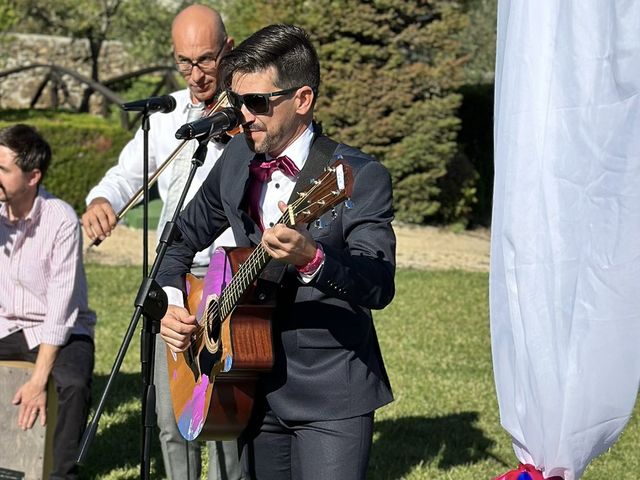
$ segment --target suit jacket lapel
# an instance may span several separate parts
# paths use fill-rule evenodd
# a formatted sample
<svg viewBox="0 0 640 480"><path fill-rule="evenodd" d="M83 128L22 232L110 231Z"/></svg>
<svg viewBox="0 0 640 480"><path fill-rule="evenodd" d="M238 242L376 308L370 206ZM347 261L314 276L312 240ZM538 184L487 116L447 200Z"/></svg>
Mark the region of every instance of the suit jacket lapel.
<svg viewBox="0 0 640 480"><path fill-rule="evenodd" d="M312 143L309 154L304 166L301 171L288 202L289 204L298 198L298 193L307 190L311 180L319 177L330 163L332 159L332 155L338 144L338 143L320 134L315 134ZM259 228L246 212L240 208L242 222L244 225L244 229L248 237L253 243L258 244L260 241L262 233ZM246 197L250 180L248 164L243 165L244 171L236 176L236 184L238 188L233 190L238 192L242 192L241 197L237 200L239 206ZM263 161L264 155L258 154ZM250 160L258 159L253 156Z"/></svg>
<svg viewBox="0 0 640 480"><path fill-rule="evenodd" d="M308 157L300 173L288 202L289 205L298 198L298 193L307 190L311 180L319 177L330 163L332 159L332 155L336 148L338 143L320 134L315 134L312 143Z"/></svg>
<svg viewBox="0 0 640 480"><path fill-rule="evenodd" d="M259 244L261 237L261 232L258 226L254 222L246 211L247 193L250 181L249 164L254 158L255 154L243 143L242 148L238 148L232 153L236 160L233 162L231 167L224 176L226 185L222 185L222 189L227 193L223 196L223 202L227 205L228 211L238 213L232 218L228 219L234 231L242 231L249 240L254 244ZM237 238L238 246L250 246Z"/></svg>

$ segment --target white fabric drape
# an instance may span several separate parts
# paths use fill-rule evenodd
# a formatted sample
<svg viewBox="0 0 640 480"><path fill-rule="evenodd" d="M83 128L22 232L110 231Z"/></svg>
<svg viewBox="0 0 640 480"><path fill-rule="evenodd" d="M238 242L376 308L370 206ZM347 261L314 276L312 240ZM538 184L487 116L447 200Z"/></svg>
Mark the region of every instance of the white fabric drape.
<svg viewBox="0 0 640 480"><path fill-rule="evenodd" d="M542 470L545 476L560 475L569 480L580 478L589 461L615 443L633 411L640 380L640 0L500 0L498 8L498 31L495 97L495 177L490 286L491 329L495 378L502 425L512 435L517 458Z"/></svg>

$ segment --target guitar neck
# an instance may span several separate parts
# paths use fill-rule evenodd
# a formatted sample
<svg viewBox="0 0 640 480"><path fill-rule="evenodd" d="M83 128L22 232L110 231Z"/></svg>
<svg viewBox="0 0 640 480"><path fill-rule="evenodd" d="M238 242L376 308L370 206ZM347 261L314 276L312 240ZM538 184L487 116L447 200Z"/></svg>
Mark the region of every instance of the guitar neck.
<svg viewBox="0 0 640 480"><path fill-rule="evenodd" d="M261 245L258 245L238 270L222 293L219 300L220 318L225 319L231 314L242 296L259 275L266 266L271 257L267 253Z"/></svg>
<svg viewBox="0 0 640 480"><path fill-rule="evenodd" d="M292 228L298 224L311 222L351 195L352 176L351 167L344 163L341 158L318 179L313 181L310 188L305 192L299 193L299 197L290 204L277 222ZM232 313L240 299L266 266L271 257L264 249L260 243L240 267L220 296L218 302L212 302L211 308L219 308L219 320L224 320Z"/></svg>
<svg viewBox="0 0 640 480"><path fill-rule="evenodd" d="M256 280L271 258L260 243L252 252L244 263L241 265L229 284L221 293L218 306L221 320L227 318L233 311L237 305L239 300L253 282ZM283 224L293 227L295 223L288 210L280 216L276 223ZM293 206L297 206L301 204L303 200L299 200L294 201Z"/></svg>

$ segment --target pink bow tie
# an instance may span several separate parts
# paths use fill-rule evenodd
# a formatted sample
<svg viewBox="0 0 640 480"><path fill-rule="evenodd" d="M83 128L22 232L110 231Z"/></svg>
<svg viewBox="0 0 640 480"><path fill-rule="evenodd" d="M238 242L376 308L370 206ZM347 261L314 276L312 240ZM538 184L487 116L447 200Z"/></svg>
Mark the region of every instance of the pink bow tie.
<svg viewBox="0 0 640 480"><path fill-rule="evenodd" d="M253 177L260 182L264 183L270 180L272 174L275 170L279 170L289 177L293 177L297 176L300 170L290 158L286 156L282 156L272 159L271 161L257 162L251 162L250 167L250 172Z"/></svg>

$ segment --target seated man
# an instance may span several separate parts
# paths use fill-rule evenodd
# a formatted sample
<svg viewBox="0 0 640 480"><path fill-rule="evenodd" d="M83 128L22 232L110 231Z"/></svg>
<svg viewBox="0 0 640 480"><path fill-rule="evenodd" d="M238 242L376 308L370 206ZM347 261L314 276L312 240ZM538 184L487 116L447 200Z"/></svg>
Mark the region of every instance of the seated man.
<svg viewBox="0 0 640 480"><path fill-rule="evenodd" d="M0 360L22 360L36 362L31 378L15 392L13 402L19 406L17 422L22 429L30 429L39 417L42 425L46 423L46 385L50 375L55 383L58 399L58 415L54 436L53 467L51 479L77 479L77 468L74 461L86 423L90 402L90 392L94 360L93 332L96 314L88 309L86 280L82 262L80 225L77 216L71 206L47 192L40 184L50 162L51 152L49 145L33 127L18 124L0 131L0 273Z"/></svg>

